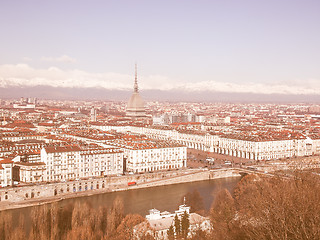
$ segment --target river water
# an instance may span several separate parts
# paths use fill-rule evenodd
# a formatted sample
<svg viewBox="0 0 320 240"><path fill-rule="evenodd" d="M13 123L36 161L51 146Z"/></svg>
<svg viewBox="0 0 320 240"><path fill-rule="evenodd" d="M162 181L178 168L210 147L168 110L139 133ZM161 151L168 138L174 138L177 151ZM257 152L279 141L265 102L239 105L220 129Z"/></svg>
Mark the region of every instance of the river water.
<svg viewBox="0 0 320 240"><path fill-rule="evenodd" d="M83 202L88 202L92 207L97 208L101 206L111 207L114 200L117 196L122 197L124 204L124 209L126 214L131 213L136 213L145 216L150 208L155 208L161 211L168 211L172 212L178 209L178 207L181 203L183 196L192 191L197 190L203 198L205 210L209 210L214 198L214 194L220 189L224 188L228 189L231 193L240 179L240 177L235 177L231 178L217 179L178 184L140 189L134 189L126 191L106 193L82 197L66 199L58 202L59 206L64 206L70 203L74 203L78 201ZM7 210L13 213L13 216L18 217L19 213L25 215L26 219L30 218L31 209L38 206L28 207L19 209Z"/></svg>
<svg viewBox="0 0 320 240"><path fill-rule="evenodd" d="M143 216L147 214L149 209L155 208L161 211L175 211L181 203L182 197L191 191L198 190L203 199L206 210L209 210L214 197L214 193L220 188L225 188L232 191L240 179L238 176L237 178L230 178L210 180L163 186L118 192L108 193L98 195L79 198L78 201L88 201L93 207L106 206L111 206L114 199L118 196L122 198L124 202L125 213L137 213ZM67 199L62 203L66 204L75 200L73 199Z"/></svg>

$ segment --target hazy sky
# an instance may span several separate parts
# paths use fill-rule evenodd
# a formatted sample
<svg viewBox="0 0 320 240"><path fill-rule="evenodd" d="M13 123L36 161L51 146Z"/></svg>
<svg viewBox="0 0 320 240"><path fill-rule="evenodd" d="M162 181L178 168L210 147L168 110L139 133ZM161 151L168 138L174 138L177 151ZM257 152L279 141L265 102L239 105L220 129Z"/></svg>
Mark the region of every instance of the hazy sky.
<svg viewBox="0 0 320 240"><path fill-rule="evenodd" d="M0 4L0 86L30 86L39 85L60 86L101 87L115 89L131 88L133 84L134 65L137 61L140 85L142 89L166 89L177 88L189 90L206 90L228 92L320 94L320 0L267 0L263 1L251 0L192 0L160 0L94 1L74 0L54 1L44 0L32 1L2 0Z"/></svg>

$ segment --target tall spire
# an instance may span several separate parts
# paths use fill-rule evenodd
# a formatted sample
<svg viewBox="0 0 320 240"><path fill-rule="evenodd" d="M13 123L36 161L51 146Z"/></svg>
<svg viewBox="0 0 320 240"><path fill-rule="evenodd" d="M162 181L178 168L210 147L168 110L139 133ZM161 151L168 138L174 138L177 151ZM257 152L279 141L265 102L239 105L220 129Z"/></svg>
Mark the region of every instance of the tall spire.
<svg viewBox="0 0 320 240"><path fill-rule="evenodd" d="M131 97L128 102L127 109L127 116L134 117L145 117L145 109L143 100L139 94L138 82L137 77L137 64L135 64L135 72L134 89L133 93L131 96Z"/></svg>
<svg viewBox="0 0 320 240"><path fill-rule="evenodd" d="M137 64L135 64L135 76L134 89L134 93L138 93L139 89L138 88L137 73Z"/></svg>

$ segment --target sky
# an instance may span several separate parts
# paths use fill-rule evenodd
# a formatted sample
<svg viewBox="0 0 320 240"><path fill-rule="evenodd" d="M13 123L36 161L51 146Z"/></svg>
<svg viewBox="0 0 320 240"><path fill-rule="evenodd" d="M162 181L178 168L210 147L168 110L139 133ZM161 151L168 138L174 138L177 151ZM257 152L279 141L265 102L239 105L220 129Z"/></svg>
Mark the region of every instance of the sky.
<svg viewBox="0 0 320 240"><path fill-rule="evenodd" d="M0 5L0 87L7 88L21 86L33 87L40 86L94 88L122 90L132 89L134 77L134 64L138 63L138 78L141 91L154 89L163 90L179 89L188 92L203 91L235 93L274 94L307 94L320 95L320 0L270 0L266 1L248 0L126 0L97 0L93 1L77 0L60 1L36 0L21 1L15 0L1 0Z"/></svg>

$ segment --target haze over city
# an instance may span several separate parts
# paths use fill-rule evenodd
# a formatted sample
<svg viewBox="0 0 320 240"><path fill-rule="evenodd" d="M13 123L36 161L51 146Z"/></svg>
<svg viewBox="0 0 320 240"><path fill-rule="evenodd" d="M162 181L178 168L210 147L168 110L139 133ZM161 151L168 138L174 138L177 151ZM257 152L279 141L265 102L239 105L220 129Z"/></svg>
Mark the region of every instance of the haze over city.
<svg viewBox="0 0 320 240"><path fill-rule="evenodd" d="M288 239L293 240L320 239L320 121L320 1L272 0L267 1L247 0L161 0L103 0L89 1L81 0L55 1L37 0L21 1L14 0L0 2L0 236L0 240L97 239L120 240L191 240Z"/></svg>
<svg viewBox="0 0 320 240"><path fill-rule="evenodd" d="M245 0L241 1L97 1L93 2L81 1L8 1L1 3L0 14L0 27L2 31L0 69L0 94L6 98L23 96L71 99L94 99L127 100L130 95L133 84L134 64L138 62L138 75L141 94L146 100L239 101L319 102L320 92L320 34L318 30L320 21L318 1L269 1L261 2Z"/></svg>

